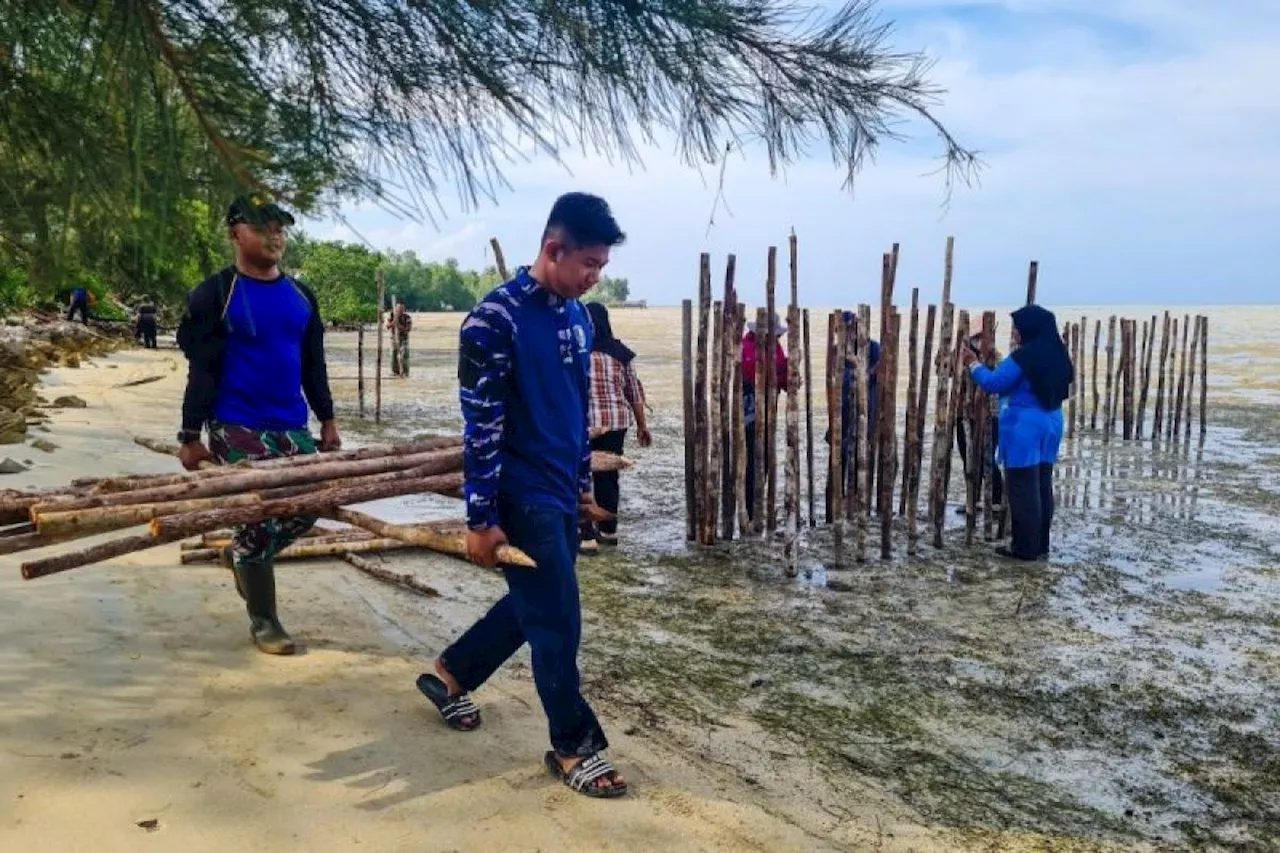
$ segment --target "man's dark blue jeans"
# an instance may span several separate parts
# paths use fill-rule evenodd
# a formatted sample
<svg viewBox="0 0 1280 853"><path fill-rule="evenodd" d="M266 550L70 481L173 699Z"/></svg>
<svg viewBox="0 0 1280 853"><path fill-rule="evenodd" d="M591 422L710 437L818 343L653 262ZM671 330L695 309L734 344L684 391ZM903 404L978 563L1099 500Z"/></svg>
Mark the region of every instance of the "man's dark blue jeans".
<svg viewBox="0 0 1280 853"><path fill-rule="evenodd" d="M597 718L581 693L577 657L581 636L581 608L575 567L579 541L578 515L543 506L522 505L500 498L499 507L500 523L511 545L525 551L537 564L537 569L507 568L503 569L509 592L441 655L444 665L466 692L474 691L527 641L531 647L533 676L549 725L551 746L561 757L588 756L609 746Z"/></svg>

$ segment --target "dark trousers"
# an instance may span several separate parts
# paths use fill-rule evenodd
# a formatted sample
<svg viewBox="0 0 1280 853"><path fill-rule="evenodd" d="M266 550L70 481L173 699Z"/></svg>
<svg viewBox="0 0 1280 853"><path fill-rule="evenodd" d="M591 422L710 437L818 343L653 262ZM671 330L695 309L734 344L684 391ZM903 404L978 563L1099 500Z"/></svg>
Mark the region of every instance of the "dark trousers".
<svg viewBox="0 0 1280 853"><path fill-rule="evenodd" d="M537 569L511 568L503 569L509 592L441 655L444 665L466 692L474 691L526 642L530 644L535 685L548 720L551 745L560 756L587 756L608 747L606 736L581 692L577 658L581 637L581 609L575 567L578 545L578 515L547 507L514 504L506 499L499 499L500 523L512 546L522 549L537 563Z"/></svg>
<svg viewBox="0 0 1280 853"><path fill-rule="evenodd" d="M620 480L619 471L593 473L593 489L596 502L602 508L617 515L620 501ZM590 445L592 450L604 451L620 455L623 453L627 429L610 431L591 440ZM607 535L615 535L617 530L617 518L599 524L600 532Z"/></svg>
<svg viewBox="0 0 1280 853"><path fill-rule="evenodd" d="M956 427L956 445L967 477L968 443L964 420L957 418ZM992 482L992 496L993 504L999 505L1003 502L1004 488L1004 481L1000 467L993 459L991 464ZM991 448L997 447L999 442L999 417L990 417L989 428L991 432ZM984 466L977 466L974 476L976 492L980 495L983 486Z"/></svg>
<svg viewBox="0 0 1280 853"><path fill-rule="evenodd" d="M748 519L754 519L755 471L755 461L756 457L755 444L756 427L754 423L747 423L745 427L746 454L745 469L745 490L746 510Z"/></svg>
<svg viewBox="0 0 1280 853"><path fill-rule="evenodd" d="M1005 471L1009 496L1008 507L1010 514L1012 533L1011 549L1016 556L1025 559L1034 559L1048 554L1050 547L1050 531L1055 507L1053 489L1053 465L1040 465L1031 467L1009 468Z"/></svg>
<svg viewBox="0 0 1280 853"><path fill-rule="evenodd" d="M66 320L71 321L78 312L82 322L87 325L88 319L88 306L87 301L79 301L72 304L67 311Z"/></svg>
<svg viewBox="0 0 1280 853"><path fill-rule="evenodd" d="M146 348L157 348L157 324L154 318L148 319L146 317L139 319L136 330L137 336L141 338L143 343Z"/></svg>

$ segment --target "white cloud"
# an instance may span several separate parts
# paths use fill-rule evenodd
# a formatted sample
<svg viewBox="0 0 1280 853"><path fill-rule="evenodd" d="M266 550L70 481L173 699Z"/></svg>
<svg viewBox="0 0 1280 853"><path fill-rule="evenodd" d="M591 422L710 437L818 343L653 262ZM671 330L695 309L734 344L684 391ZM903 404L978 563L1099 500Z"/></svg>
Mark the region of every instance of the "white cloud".
<svg viewBox="0 0 1280 853"><path fill-rule="evenodd" d="M1251 0L1211 4L1152 0L927 0L890 0L884 15L899 19L897 45L926 48L939 59L934 78L950 92L938 114L964 143L986 151L980 188L958 190L947 211L926 140L884 150L859 178L855 196L840 191L841 175L822 150L770 181L764 157L755 152L729 159L724 192L732 215L721 209L707 237L719 169L688 170L665 150L646 149L643 172L597 158L566 156L574 177L545 158L507 170L513 191L499 193L499 206L447 220L439 231L360 211L350 219L375 244L414 249L428 256L456 255L463 264L483 264L489 236L498 235L512 263L533 250L547 209L559 191L585 189L606 195L631 239L616 255L615 272L630 277L634 294L667 304L692 294L700 251L737 252L743 290L760 291L766 245L784 246L792 225L800 236L802 288L808 304L849 304L877 299L879 254L895 240L903 242L902 286L921 285L925 299L936 298L944 236L957 236L957 299L977 303L1010 303L1017 297L1028 258L1041 260L1043 298L1057 303L1274 301L1279 293L1264 255L1280 222L1280 53L1280 4Z"/></svg>

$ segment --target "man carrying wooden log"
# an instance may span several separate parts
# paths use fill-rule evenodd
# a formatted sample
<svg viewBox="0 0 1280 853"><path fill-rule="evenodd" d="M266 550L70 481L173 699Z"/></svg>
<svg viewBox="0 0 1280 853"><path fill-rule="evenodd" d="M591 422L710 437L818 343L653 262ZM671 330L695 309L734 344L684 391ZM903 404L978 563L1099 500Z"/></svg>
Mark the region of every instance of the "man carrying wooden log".
<svg viewBox="0 0 1280 853"><path fill-rule="evenodd" d="M286 227L295 224L292 215L278 206L241 197L230 206L226 220L236 255L236 263L203 282L189 294L187 310L178 329L178 342L189 360L189 374L183 401L180 460L188 471L211 461L222 463L315 453L318 447L308 428L308 403L321 424L320 451L340 449L323 347L323 323L314 293L279 270L286 243ZM266 520L236 529L229 553L224 552L233 570L237 589L246 602L252 639L261 651L271 654L293 654L296 645L278 619L273 558L315 523L314 516ZM202 441L203 428L208 429L209 445Z"/></svg>
<svg viewBox="0 0 1280 853"><path fill-rule="evenodd" d="M531 648L534 681L548 720L552 750L543 757L548 770L574 791L593 797L617 797L627 792L626 782L601 754L609 742L581 691L577 658L582 628L576 565L580 513L597 522L606 518L594 501L588 433L589 374L592 345L591 324L579 299L597 285L612 248L625 240L604 199L572 192L554 202L535 263L487 295L465 320L460 333L459 378L464 427L464 464L468 554L477 565L495 566L497 546L510 542L536 561L537 569L504 568L508 593L435 660L435 674L421 674L416 684L452 728L469 732L481 726L479 711L469 696L527 641Z"/></svg>

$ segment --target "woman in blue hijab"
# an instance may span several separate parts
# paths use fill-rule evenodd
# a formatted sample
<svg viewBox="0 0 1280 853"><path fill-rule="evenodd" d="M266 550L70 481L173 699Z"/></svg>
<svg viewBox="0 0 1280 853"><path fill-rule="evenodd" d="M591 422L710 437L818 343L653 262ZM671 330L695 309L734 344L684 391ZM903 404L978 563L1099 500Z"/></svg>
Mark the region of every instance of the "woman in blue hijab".
<svg viewBox="0 0 1280 853"><path fill-rule="evenodd" d="M999 448L1005 471L1005 494L1012 522L1012 547L999 547L996 553L1019 560L1036 560L1048 557L1051 525L1054 512L1053 473L1063 432L1062 402L1068 398L1075 370L1058 330L1054 313L1037 305L1028 305L1012 313L1014 351L993 370L981 364L973 351L966 350L965 359L975 383L985 391L1000 395Z"/></svg>

